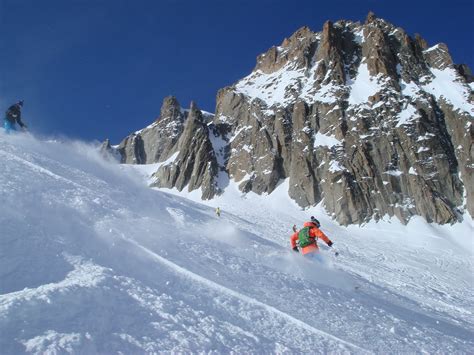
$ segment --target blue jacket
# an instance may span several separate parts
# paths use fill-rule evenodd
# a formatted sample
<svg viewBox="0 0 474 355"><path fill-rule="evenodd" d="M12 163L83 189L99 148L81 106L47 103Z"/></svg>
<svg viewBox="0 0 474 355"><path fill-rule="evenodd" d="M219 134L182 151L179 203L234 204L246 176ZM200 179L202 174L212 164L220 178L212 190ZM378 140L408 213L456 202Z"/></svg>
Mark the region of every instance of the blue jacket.
<svg viewBox="0 0 474 355"><path fill-rule="evenodd" d="M21 105L17 103L9 107L10 108L6 111L6 115L5 117L13 126L16 122L17 123L22 127L26 127L26 125L22 122L21 117Z"/></svg>

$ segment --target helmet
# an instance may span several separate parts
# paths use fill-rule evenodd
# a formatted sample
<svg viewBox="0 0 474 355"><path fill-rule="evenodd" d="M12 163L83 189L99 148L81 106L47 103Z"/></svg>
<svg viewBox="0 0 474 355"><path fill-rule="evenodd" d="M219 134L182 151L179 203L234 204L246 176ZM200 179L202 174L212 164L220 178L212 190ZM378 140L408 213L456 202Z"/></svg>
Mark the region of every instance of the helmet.
<svg viewBox="0 0 474 355"><path fill-rule="evenodd" d="M18 105L23 106L24 101L23 100L19 100L17 103Z"/></svg>
<svg viewBox="0 0 474 355"><path fill-rule="evenodd" d="M319 221L320 220L318 220L313 216L310 217L312 223L313 222L316 226L318 229L321 225Z"/></svg>
<svg viewBox="0 0 474 355"><path fill-rule="evenodd" d="M320 228L320 222L313 216L311 216L310 219L310 221L304 223L303 227L313 227Z"/></svg>

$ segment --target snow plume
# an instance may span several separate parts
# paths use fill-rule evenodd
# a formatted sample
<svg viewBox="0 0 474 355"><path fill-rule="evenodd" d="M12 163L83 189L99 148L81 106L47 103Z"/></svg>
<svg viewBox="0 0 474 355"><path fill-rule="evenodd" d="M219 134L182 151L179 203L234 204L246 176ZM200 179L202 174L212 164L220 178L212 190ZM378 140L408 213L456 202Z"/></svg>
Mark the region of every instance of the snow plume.
<svg viewBox="0 0 474 355"><path fill-rule="evenodd" d="M149 189L137 169L103 161L93 145L69 141L39 140L27 135L5 135L0 134L0 202L0 346L3 354L36 353L226 353L400 353L426 352L467 353L474 347L473 334L472 248L466 240L472 230L472 219L454 228L410 224L406 227L393 221L345 228L337 225L318 207L302 211L288 197L288 181L281 182L274 194L263 197L252 194L243 195L232 183L223 195L214 201L197 202L175 195ZM320 242L322 262L307 260L289 248L291 226L306 220L311 215L317 216L340 256ZM214 215L216 203L222 208L221 217Z"/></svg>
<svg viewBox="0 0 474 355"><path fill-rule="evenodd" d="M251 241L251 237L247 235L242 231L232 224L222 220L213 220L208 223L204 225L200 228L200 232L204 235L208 236L209 238L217 243L230 245L230 247L239 248L245 248Z"/></svg>

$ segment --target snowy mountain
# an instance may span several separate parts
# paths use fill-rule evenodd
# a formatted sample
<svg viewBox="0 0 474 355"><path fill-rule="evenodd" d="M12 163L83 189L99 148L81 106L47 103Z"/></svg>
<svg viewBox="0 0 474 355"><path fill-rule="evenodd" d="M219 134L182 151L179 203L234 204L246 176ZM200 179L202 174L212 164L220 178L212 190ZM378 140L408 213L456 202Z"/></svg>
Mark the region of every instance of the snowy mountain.
<svg viewBox="0 0 474 355"><path fill-rule="evenodd" d="M242 194L235 182L229 181L226 191L214 200L201 203L198 189L180 198L178 189L168 190L171 194L149 189L145 180L158 165L121 165L103 161L94 148L83 143L38 140L25 134L7 136L0 132L0 158L2 165L0 176L0 348L2 354L33 353L37 354L190 353L381 353L472 353L474 348L473 223L469 217L454 226L427 224L421 217L414 217L406 226L396 220L372 222L362 227L342 227L328 216L320 205L304 211L288 196L289 180L283 181L270 195ZM324 263L310 262L288 248L292 224L300 225L311 215L317 216L339 252L338 258L328 247L321 246ZM218 218L213 212L218 203L224 213Z"/></svg>
<svg viewBox="0 0 474 355"><path fill-rule="evenodd" d="M467 66L454 64L444 43L430 47L418 34L413 39L403 30L370 13L364 23L347 21L327 22L320 33L304 27L257 58L256 68L246 77L218 92L215 115L203 115L195 104L185 113L176 99L170 96L164 100L159 119L150 126L125 138L116 149L124 163L146 164L168 162L158 166L151 185L159 187L175 187L179 190L201 190L203 200L222 194L230 182L237 182L242 192L273 193L282 180L289 179L288 195L303 208L322 203L328 212L341 224L358 224L395 216L405 224L413 216L421 216L429 222L450 223L461 222L466 211L474 215L474 158L473 154L474 128L473 76Z"/></svg>

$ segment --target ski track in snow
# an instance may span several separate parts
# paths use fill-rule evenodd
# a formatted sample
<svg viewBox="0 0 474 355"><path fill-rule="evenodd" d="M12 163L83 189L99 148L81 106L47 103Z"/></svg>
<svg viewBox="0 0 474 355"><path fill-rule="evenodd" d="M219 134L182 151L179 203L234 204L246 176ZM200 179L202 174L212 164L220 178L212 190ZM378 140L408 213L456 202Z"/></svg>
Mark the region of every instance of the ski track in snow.
<svg viewBox="0 0 474 355"><path fill-rule="evenodd" d="M0 194L4 209L0 217L0 287L0 346L4 354L31 353L143 353L147 352L288 353L367 353L418 352L469 353L474 347L472 251L456 247L452 238L429 226L412 230L400 225L380 224L345 228L337 225L318 208L301 212L284 193L257 198L237 192L229 197L203 204L144 188L126 169L103 162L94 156L93 149L70 143L46 143L27 137L0 135L0 157L5 164L0 177ZM326 262L322 265L314 264L287 250L291 225L300 223L311 214L317 215L341 255L336 259L325 246L320 247ZM215 204L222 206L221 219L214 215Z"/></svg>
<svg viewBox="0 0 474 355"><path fill-rule="evenodd" d="M208 287L229 295L256 306L261 307L277 316L285 318L297 326L310 331L316 335L330 339L338 343L343 344L351 348L364 351L364 352L371 353L369 351L351 343L313 327L308 324L285 313L273 307L258 301L252 298L220 285L175 264L153 252L144 247L132 240L124 238L126 240L142 250L159 262L167 266L174 271L184 275L195 281L203 284Z"/></svg>

